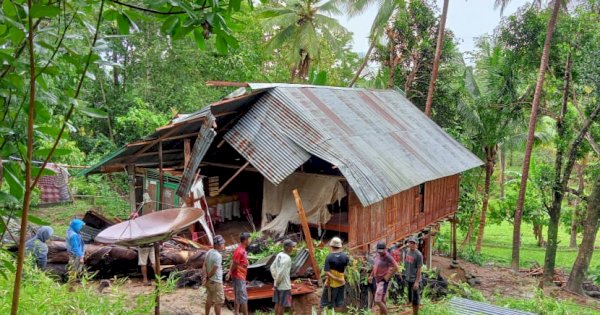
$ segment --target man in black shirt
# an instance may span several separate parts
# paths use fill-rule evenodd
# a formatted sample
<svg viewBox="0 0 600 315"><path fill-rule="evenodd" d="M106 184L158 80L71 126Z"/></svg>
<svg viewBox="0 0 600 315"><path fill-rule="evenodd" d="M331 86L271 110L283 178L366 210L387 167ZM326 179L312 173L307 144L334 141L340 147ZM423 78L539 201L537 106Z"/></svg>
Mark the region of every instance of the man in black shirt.
<svg viewBox="0 0 600 315"><path fill-rule="evenodd" d="M408 290L408 299L412 306L414 315L417 315L419 310L420 298L421 271L423 263L423 257L421 253L417 248L418 241L416 237L412 236L408 239L409 249L405 254L404 261L404 275L407 282Z"/></svg>
<svg viewBox="0 0 600 315"><path fill-rule="evenodd" d="M349 263L349 258L342 250L343 245L341 239L337 237L333 237L329 244L331 251L326 258L324 268L326 279L321 299L319 314L320 314L324 308L333 308L337 311L341 311L344 307L345 287L345 281L344 272Z"/></svg>

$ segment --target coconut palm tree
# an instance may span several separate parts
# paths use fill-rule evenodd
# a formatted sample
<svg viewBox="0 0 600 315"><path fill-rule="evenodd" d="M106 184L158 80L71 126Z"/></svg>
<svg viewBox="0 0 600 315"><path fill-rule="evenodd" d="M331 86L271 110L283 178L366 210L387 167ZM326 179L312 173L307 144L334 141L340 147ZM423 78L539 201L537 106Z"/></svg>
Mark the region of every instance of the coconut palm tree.
<svg viewBox="0 0 600 315"><path fill-rule="evenodd" d="M528 128L528 133L523 162L521 182L517 203L515 211L513 235L511 269L518 273L520 261L520 242L521 224L527 184L533 146L535 139L535 131L545 75L549 60L552 37L557 23L558 17L562 4L562 0L554 0L552 7L552 12L551 17L548 23L538 74L534 92ZM496 0L496 6L503 10L511 0Z"/></svg>
<svg viewBox="0 0 600 315"><path fill-rule="evenodd" d="M361 14L365 12L370 5L377 5L378 7L377 13L371 27L369 38L370 44L363 61L349 85L349 87L352 87L360 77L360 75L368 63L372 52L384 33L384 31L391 18L400 7L404 7L404 0L337 0L337 3L345 7L345 10L350 17L353 17Z"/></svg>
<svg viewBox="0 0 600 315"><path fill-rule="evenodd" d="M478 43L479 52L477 56L475 79L471 69L466 67L465 83L469 98L459 104L459 111L465 122L466 130L476 145L475 150L480 152L484 160L485 176L483 198L476 246L475 251L480 252L483 239L490 194L491 181L498 155L498 148L506 141L516 136L516 126L520 121L519 117L520 107L515 105L519 100L517 95L516 86L517 75L512 66L505 56L505 51L491 39L483 38Z"/></svg>
<svg viewBox="0 0 600 315"><path fill-rule="evenodd" d="M342 48L338 39L349 32L329 15L334 14L341 14L337 1L330 1L324 2L316 0L283 0L280 7L274 7L263 9L259 16L265 19L264 24L268 31L274 33L266 45L266 49L270 51L279 51L290 66L290 83L298 79L302 81L306 80L312 63L320 61L321 45L328 45L335 52L341 52Z"/></svg>

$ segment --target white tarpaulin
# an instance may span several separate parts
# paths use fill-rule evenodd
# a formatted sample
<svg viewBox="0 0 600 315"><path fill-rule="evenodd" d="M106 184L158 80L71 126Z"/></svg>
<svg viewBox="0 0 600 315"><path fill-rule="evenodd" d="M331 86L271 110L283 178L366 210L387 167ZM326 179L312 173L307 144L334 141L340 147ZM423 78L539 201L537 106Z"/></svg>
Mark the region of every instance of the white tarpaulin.
<svg viewBox="0 0 600 315"><path fill-rule="evenodd" d="M293 173L277 186L274 185L267 180L264 181L263 190L263 206L261 231L269 231L280 235L284 234L289 223L300 224L296 205L292 191L297 189L302 200L303 206L309 223L318 224L324 224L328 222L331 216L326 206L335 202L347 196L339 177L311 174ZM267 215L276 216L276 218L269 222Z"/></svg>

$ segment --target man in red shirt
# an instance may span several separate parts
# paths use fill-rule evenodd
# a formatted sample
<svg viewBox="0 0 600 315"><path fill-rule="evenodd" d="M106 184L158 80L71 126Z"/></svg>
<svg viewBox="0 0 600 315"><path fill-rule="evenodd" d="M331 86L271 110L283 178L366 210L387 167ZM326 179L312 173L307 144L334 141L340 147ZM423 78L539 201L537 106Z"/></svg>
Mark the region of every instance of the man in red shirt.
<svg viewBox="0 0 600 315"><path fill-rule="evenodd" d="M375 292L374 303L379 308L380 314L388 315L386 303L388 285L390 280L398 269L397 263L386 249L386 244L384 241L380 241L377 245L377 253L375 259L373 268L369 277L369 283L375 283Z"/></svg>
<svg viewBox="0 0 600 315"><path fill-rule="evenodd" d="M239 315L241 310L242 315L248 315L248 298L246 286L246 278L248 270L248 259L246 249L250 243L250 234L244 231L240 236L240 242L233 254L230 270L226 277L228 279L232 278L235 297L234 305L235 303L235 314Z"/></svg>

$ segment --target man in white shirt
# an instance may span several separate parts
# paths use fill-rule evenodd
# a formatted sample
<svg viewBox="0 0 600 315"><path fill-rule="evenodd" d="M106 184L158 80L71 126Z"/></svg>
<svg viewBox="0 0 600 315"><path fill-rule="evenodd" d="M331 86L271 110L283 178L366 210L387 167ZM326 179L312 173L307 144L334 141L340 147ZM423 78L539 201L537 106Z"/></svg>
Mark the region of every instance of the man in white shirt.
<svg viewBox="0 0 600 315"><path fill-rule="evenodd" d="M275 304L275 314L280 315L284 314L284 309L289 308L291 313L292 302L291 283L290 275L292 262L289 255L292 253L293 249L296 243L288 239L283 242L284 247L284 251L278 254L275 259L270 268L272 276L274 280L274 292L273 301Z"/></svg>

